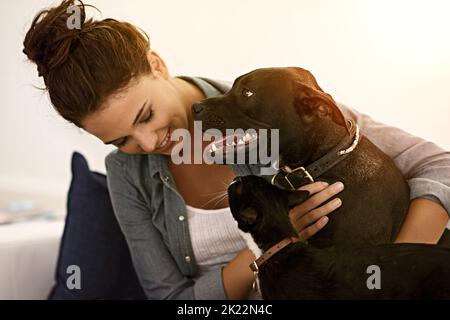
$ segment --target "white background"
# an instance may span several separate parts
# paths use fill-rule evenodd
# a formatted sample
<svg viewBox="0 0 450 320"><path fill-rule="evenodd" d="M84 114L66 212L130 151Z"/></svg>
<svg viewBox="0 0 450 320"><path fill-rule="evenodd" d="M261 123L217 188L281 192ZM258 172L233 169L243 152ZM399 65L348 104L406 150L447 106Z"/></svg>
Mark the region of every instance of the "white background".
<svg viewBox="0 0 450 320"><path fill-rule="evenodd" d="M433 141L450 150L450 132L448 125L450 116L450 1L403 1L398 0L368 1L359 0L273 1L250 0L244 1L206 1L92 0L87 2L102 10L102 16L92 9L88 9L88 14L102 19L109 17L130 22L144 29L150 36L152 48L162 56L173 75L196 75L229 80L258 67L281 66L299 66L309 69L316 77L320 85L337 100L368 114L377 119ZM2 3L0 28L0 87L2 100L0 104L0 191L44 193L51 196L65 197L70 181L70 157L74 150L80 151L87 157L92 169L104 172L103 158L111 149L66 122L53 111L46 94L34 88L43 86L43 80L38 78L35 65L26 62L22 42L34 16L40 9L60 3L59 1L37 0L15 0Z"/></svg>

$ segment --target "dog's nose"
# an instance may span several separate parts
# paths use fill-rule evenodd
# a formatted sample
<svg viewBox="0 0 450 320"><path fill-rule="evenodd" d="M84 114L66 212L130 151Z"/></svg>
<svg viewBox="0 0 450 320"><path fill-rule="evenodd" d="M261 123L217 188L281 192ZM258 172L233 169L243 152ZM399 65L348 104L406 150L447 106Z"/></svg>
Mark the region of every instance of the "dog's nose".
<svg viewBox="0 0 450 320"><path fill-rule="evenodd" d="M193 111L195 114L199 114L200 113L204 110L204 105L200 102L198 102L193 105Z"/></svg>

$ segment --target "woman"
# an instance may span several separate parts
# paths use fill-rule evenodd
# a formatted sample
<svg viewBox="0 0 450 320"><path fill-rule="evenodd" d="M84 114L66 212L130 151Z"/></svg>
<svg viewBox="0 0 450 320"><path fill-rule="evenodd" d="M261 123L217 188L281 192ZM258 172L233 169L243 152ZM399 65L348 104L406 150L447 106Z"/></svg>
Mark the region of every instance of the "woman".
<svg viewBox="0 0 450 320"><path fill-rule="evenodd" d="M192 103L222 93L230 87L228 83L188 77L171 77L163 60L155 51L150 50L148 37L129 24L111 19L99 21L85 20L85 6L80 1L81 29L68 30L67 21L72 18L67 9L74 4L74 0L64 0L60 6L38 13L24 41L24 53L38 66L39 76L43 77L53 105L61 116L100 139L104 144L113 144L118 148L107 157L106 162L109 188L115 213L129 246L138 276L148 298L159 299L240 299L248 297L253 283L253 276L248 266L255 258L239 234L229 211L225 194L226 188L235 175L250 172L244 167L239 173L224 165L174 165L169 156L176 143L169 139L173 130L182 128L193 132ZM364 134L393 159L408 180L411 190L411 206L396 242L414 242L437 243L447 223L450 209L450 155L435 145L396 129L376 123L368 117L342 106L343 114L356 120ZM290 216L301 237L306 240L324 227L328 220L327 215L341 206L340 199L321 205L344 188L342 182L329 186L323 183L313 183L303 188L314 194L309 200L291 210Z"/></svg>

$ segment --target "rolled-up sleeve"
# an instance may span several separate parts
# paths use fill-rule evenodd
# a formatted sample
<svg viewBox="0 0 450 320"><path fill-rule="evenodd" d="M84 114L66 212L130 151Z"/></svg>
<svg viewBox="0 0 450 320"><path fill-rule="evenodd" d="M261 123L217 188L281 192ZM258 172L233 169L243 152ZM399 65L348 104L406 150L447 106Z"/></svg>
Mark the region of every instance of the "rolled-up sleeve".
<svg viewBox="0 0 450 320"><path fill-rule="evenodd" d="M410 188L410 199L421 198L429 199L442 205L450 216L450 153L433 143L412 135L400 129L377 122L367 115L360 113L341 104L339 106L346 117L354 119L358 124L364 135L392 159L407 181Z"/></svg>
<svg viewBox="0 0 450 320"><path fill-rule="evenodd" d="M164 242L162 234L154 225L152 221L151 209L138 190L133 184L123 167L108 156L105 161L107 176L108 186L114 212L129 247L134 266L143 289L148 299L180 299L184 300L203 299L226 299L222 281L222 269L220 268L207 273L195 279L183 275Z"/></svg>

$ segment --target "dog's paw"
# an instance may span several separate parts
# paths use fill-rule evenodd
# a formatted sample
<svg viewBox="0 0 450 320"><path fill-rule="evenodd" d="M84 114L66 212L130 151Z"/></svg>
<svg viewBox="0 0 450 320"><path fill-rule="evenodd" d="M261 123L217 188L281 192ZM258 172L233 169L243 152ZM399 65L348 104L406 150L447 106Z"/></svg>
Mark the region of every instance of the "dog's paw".
<svg viewBox="0 0 450 320"><path fill-rule="evenodd" d="M288 204L289 208L292 208L302 203L309 198L310 194L310 192L305 190L299 190L301 191L296 191L289 194L288 197Z"/></svg>

